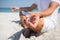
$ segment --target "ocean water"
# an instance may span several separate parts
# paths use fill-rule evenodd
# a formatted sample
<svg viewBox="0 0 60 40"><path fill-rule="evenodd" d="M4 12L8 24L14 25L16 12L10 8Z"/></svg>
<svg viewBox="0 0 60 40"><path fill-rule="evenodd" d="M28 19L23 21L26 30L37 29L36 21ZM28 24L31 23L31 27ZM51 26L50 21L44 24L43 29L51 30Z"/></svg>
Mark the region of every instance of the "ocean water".
<svg viewBox="0 0 60 40"><path fill-rule="evenodd" d="M12 12L11 9L12 8L0 8L0 12ZM37 7L36 9L32 10L34 12L38 11ZM60 13L60 9L59 7L58 13ZM15 11L17 12L21 11L19 10Z"/></svg>
<svg viewBox="0 0 60 40"><path fill-rule="evenodd" d="M0 8L0 12L12 12L11 9L12 8ZM17 12L18 12L18 11L17 10Z"/></svg>
<svg viewBox="0 0 60 40"><path fill-rule="evenodd" d="M0 12L12 12L11 9L12 8L0 8ZM36 9L32 10L33 11L38 11L37 7ZM21 10L16 10L16 12L19 12Z"/></svg>
<svg viewBox="0 0 60 40"><path fill-rule="evenodd" d="M0 0L0 12L12 12L11 9L12 6L16 6L21 7L31 6L35 1L36 0ZM36 9L32 10L34 11L38 11L37 7ZM21 11L19 10L15 11L17 12ZM60 14L60 9L58 11Z"/></svg>

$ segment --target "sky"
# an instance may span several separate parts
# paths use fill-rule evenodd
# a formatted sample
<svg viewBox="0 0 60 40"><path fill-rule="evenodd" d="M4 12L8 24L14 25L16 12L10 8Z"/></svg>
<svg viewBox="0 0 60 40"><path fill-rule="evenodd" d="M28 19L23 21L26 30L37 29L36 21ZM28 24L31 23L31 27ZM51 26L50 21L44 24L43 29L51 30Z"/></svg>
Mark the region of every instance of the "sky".
<svg viewBox="0 0 60 40"><path fill-rule="evenodd" d="M35 1L36 0L0 0L0 8L9 8L14 6L21 7L31 6Z"/></svg>

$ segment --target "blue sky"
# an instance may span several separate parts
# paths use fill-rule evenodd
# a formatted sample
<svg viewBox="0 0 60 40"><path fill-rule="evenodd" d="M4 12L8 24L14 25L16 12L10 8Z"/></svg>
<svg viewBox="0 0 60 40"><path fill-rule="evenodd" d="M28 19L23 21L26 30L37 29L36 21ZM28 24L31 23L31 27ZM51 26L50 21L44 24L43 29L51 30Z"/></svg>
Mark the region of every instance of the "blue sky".
<svg viewBox="0 0 60 40"><path fill-rule="evenodd" d="M0 8L8 8L13 6L24 7L32 5L35 1L36 0L0 0Z"/></svg>

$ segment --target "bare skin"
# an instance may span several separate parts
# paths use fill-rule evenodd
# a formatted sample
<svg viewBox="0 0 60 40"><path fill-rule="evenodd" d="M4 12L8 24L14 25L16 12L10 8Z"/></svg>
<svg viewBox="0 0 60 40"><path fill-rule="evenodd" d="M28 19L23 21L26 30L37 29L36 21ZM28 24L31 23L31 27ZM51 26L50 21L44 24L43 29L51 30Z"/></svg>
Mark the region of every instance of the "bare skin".
<svg viewBox="0 0 60 40"><path fill-rule="evenodd" d="M40 32L43 26L43 22L44 21L43 18L37 19L34 21L35 23L34 24L32 22L30 22L27 20L26 21L29 25L28 25L28 28L30 28L32 31L34 31L34 32ZM43 20L43 21L42 20Z"/></svg>
<svg viewBox="0 0 60 40"><path fill-rule="evenodd" d="M37 5L36 4L32 4L31 7L22 7L20 8L15 6L13 7L12 8L13 11L20 10L27 11L31 11L37 7Z"/></svg>
<svg viewBox="0 0 60 40"><path fill-rule="evenodd" d="M58 5L60 5L58 3L55 2L51 2L50 5L48 8L39 12L30 12L30 14L26 16L32 17L31 16L37 15L36 17L35 24L33 24L26 19L25 22L23 21L24 24L23 25L25 25L24 27L29 28L32 30L36 32L38 32L40 30L40 32L44 24L44 19L39 17L45 17L45 16L48 16L51 15L53 12L57 8ZM24 20L25 19L25 17L22 18L22 20ZM24 8L25 11L25 8ZM21 17L21 15L20 16ZM30 25L28 26L28 25ZM29 26L31 26L29 27ZM27 8L26 8L27 9ZM37 14L38 14L38 15ZM38 18L38 19L37 19Z"/></svg>

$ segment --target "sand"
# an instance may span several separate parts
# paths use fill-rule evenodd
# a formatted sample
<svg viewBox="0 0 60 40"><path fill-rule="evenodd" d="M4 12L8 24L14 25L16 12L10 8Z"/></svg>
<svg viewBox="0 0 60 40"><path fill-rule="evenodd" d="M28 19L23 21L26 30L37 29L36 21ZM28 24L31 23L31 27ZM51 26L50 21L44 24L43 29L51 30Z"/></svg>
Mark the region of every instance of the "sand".
<svg viewBox="0 0 60 40"><path fill-rule="evenodd" d="M57 20L58 24L54 30L51 30L45 33L44 33L37 37L33 36L32 36L29 38L25 38L22 33L22 29L24 29L20 26L22 25L19 25L19 17L18 13L12 12L8 13L10 12L7 12L3 13L5 12L0 12L0 40L60 40L60 14L58 14L58 22Z"/></svg>

